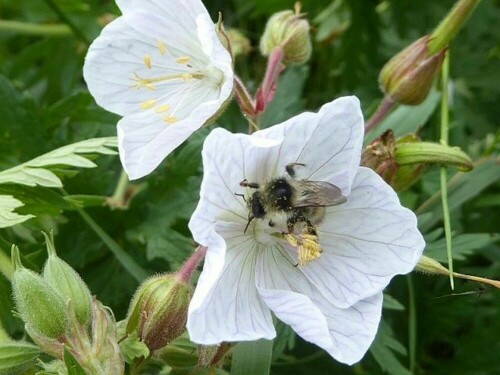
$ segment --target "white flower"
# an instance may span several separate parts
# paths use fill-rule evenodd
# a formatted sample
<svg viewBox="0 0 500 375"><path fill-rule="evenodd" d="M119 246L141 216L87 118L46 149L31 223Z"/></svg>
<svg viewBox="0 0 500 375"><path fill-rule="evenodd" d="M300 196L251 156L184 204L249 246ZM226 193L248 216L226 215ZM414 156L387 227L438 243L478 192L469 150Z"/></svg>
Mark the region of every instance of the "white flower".
<svg viewBox="0 0 500 375"><path fill-rule="evenodd" d="M100 106L123 117L118 124L118 134L120 157L124 168L131 179L140 178L154 170L164 158L215 114L231 94L233 86L232 58L218 39L214 23L200 0L116 0L123 14L104 28L101 34L91 45L85 60L84 75L90 91Z"/></svg>
<svg viewBox="0 0 500 375"><path fill-rule="evenodd" d="M275 336L271 312L294 329L301 337L325 349L331 356L344 363L351 364L361 360L373 340L381 317L382 292L394 275L408 273L414 268L424 248L424 241L416 226L416 216L409 210L402 207L395 192L372 170L359 166L363 135L363 120L357 97L344 97L323 106L318 113L304 113L276 126L248 135L234 135L222 129L215 129L206 139L203 150L204 174L199 203L189 225L195 240L208 248L205 264L190 306L187 326L192 341L203 344L213 344L225 341L242 341L262 338L271 339ZM300 228L289 241L282 235L288 228L269 227L267 217L252 220L245 233L249 210L243 198L234 193L245 193L247 202L256 190L239 186L242 180L262 184L274 178L286 176L285 167L291 163L303 163L295 168L297 180L323 181L336 185L348 199L345 203L326 208L324 220L316 228L318 241L312 241L312 247L321 248L323 252L310 257L305 265L299 265L298 250L292 243L301 238Z"/></svg>

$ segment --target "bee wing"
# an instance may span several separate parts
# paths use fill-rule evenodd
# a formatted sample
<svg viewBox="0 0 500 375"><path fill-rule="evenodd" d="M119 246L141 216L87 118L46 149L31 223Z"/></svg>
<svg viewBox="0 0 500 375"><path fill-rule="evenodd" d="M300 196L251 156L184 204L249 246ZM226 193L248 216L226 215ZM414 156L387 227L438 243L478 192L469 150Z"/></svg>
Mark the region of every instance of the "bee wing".
<svg viewBox="0 0 500 375"><path fill-rule="evenodd" d="M332 206L344 203L348 200L346 196L342 195L340 188L327 182L319 181L299 180L301 181L296 181L297 197L294 207L305 207L328 206Z"/></svg>

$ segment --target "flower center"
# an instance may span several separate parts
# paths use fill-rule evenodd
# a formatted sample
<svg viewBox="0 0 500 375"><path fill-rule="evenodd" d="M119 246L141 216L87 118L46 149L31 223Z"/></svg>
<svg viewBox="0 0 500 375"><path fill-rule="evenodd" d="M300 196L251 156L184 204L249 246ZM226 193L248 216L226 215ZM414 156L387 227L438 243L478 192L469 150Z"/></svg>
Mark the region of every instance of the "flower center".
<svg viewBox="0 0 500 375"><path fill-rule="evenodd" d="M139 105L142 110L151 111L162 116L163 121L167 124L172 124L179 121L176 111L182 107L191 92L197 85L197 83L203 80L204 84L214 87L220 87L224 80L223 72L215 67L210 65L201 69L195 69L191 63L192 59L190 56L173 56L165 43L160 40L156 46L161 57L165 56L166 59L173 60L174 68L175 73L167 74L152 75L134 72L131 78L133 82L131 88L136 90L145 89L151 91L155 91L159 85L173 83L172 91L169 96L170 100L174 97L175 104L171 102L167 103L165 99L154 97L140 103ZM153 59L150 55L146 54L143 58L143 62L147 70L151 70L155 67Z"/></svg>

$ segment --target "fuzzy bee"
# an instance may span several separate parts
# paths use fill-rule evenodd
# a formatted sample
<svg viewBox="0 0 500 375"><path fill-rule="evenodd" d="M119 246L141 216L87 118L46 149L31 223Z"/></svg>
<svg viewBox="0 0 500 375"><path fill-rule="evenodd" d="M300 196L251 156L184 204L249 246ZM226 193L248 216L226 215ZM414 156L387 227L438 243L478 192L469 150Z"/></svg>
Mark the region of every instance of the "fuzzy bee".
<svg viewBox="0 0 500 375"><path fill-rule="evenodd" d="M245 233L253 219L268 219L271 227L281 223L286 224L288 233L293 233L295 224L304 223L308 234L316 235L316 226L322 222L325 214L325 207L343 204L347 199L335 185L322 181L296 180L294 166L305 166L297 162L286 165L287 176L272 179L262 185L244 180L240 182L240 186L256 189L246 201L249 210L248 221L245 229Z"/></svg>

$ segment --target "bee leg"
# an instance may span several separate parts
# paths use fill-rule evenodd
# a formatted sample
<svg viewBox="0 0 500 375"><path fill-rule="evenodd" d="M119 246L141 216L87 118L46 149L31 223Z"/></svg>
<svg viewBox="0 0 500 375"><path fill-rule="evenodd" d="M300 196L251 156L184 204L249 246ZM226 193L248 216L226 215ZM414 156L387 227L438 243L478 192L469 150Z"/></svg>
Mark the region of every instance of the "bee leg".
<svg viewBox="0 0 500 375"><path fill-rule="evenodd" d="M234 193L235 196L239 196L239 197L243 198L244 202L247 203L246 199L244 194L236 193Z"/></svg>
<svg viewBox="0 0 500 375"><path fill-rule="evenodd" d="M276 224L271 220L270 219L268 225L271 227L275 227Z"/></svg>
<svg viewBox="0 0 500 375"><path fill-rule="evenodd" d="M294 167L298 165L299 166L305 166L305 164L301 163L291 163L287 165L286 166L286 171L290 176L290 177L294 178L295 176L295 172Z"/></svg>
<svg viewBox="0 0 500 375"><path fill-rule="evenodd" d="M244 234L245 234L251 222L254 218L254 216L253 215L249 215L247 224L246 225L244 230Z"/></svg>
<svg viewBox="0 0 500 375"><path fill-rule="evenodd" d="M248 181L249 180L245 179L238 184L243 187L247 187L257 189L259 188L259 184L257 183L248 182Z"/></svg>
<svg viewBox="0 0 500 375"><path fill-rule="evenodd" d="M307 233L311 235L317 236L316 227L309 221L311 220L305 220L307 229Z"/></svg>

